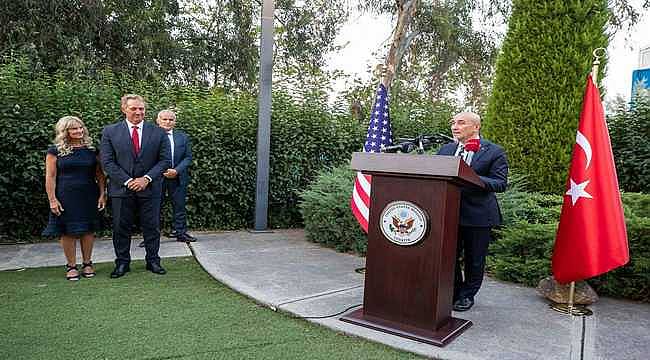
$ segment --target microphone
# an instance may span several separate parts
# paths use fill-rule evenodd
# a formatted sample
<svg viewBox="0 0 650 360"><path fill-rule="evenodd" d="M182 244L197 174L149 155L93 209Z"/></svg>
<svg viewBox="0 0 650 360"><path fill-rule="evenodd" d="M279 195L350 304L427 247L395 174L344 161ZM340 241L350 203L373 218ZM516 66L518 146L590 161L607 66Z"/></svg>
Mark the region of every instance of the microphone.
<svg viewBox="0 0 650 360"><path fill-rule="evenodd" d="M439 133L435 135L438 136L440 138L450 142L456 142L456 138L455 140L454 138L441 133Z"/></svg>
<svg viewBox="0 0 650 360"><path fill-rule="evenodd" d="M399 143L395 145L387 146L381 148L381 152L386 153L395 153L397 152L408 153L418 149L418 153L424 153L424 151L429 149L436 144L447 142L457 142L454 138L444 134L439 133L434 135L420 135L413 138L398 138Z"/></svg>
<svg viewBox="0 0 650 360"><path fill-rule="evenodd" d="M381 152L388 153L395 153L399 151L403 153L408 153L416 149L417 146L411 142L404 142L399 144L390 146L382 147Z"/></svg>

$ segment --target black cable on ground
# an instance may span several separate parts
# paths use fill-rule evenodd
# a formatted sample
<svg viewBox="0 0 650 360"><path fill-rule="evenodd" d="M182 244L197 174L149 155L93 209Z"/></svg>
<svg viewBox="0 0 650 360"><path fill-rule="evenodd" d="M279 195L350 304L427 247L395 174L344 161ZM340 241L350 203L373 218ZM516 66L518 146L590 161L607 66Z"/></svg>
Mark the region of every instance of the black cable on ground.
<svg viewBox="0 0 650 360"><path fill-rule="evenodd" d="M356 307L362 306L364 304L360 303L358 304L352 305L341 311L336 313L327 315L319 316L305 316L307 317L300 316L286 312L290 316L294 318L301 319L323 319L337 316L342 314ZM200 263L196 257L196 254L192 246L188 242L187 245L192 255L192 257L206 273L210 274L204 266ZM354 270L355 272L360 273L365 272L365 267L361 267ZM277 312L282 310L276 307L271 307L272 310ZM219 280L211 276L214 280L222 284ZM236 289L231 288L233 291L238 292ZM255 299L250 298L251 300L256 301ZM269 304L261 304L267 306Z"/></svg>
<svg viewBox="0 0 650 360"><path fill-rule="evenodd" d="M356 307L362 306L363 305L361 302L360 304L356 304L348 307L340 312L328 315L318 316L308 316L304 317L295 315L293 317L301 319L323 319L337 316L342 314Z"/></svg>

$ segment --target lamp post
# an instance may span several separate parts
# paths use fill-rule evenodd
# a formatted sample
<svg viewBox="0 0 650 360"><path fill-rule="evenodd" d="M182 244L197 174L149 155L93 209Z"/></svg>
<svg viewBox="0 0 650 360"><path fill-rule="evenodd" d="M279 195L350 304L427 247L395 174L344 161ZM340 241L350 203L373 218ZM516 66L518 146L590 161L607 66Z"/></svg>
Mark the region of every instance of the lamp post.
<svg viewBox="0 0 650 360"><path fill-rule="evenodd" d="M260 72L258 104L257 160L256 174L255 226L254 231L262 231L266 229L268 225L268 201L269 179L270 136L271 114L271 98L272 76L273 63L272 59L273 53L273 26L274 0L264 0L262 9L261 24L260 59Z"/></svg>

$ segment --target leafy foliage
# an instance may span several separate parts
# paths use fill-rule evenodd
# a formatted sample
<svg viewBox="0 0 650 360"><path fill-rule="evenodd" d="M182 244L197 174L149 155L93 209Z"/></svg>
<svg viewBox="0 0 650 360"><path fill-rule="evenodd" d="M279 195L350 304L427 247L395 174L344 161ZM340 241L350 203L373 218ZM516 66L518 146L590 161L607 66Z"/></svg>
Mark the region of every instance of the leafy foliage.
<svg viewBox="0 0 650 360"><path fill-rule="evenodd" d="M332 169L322 171L311 185L301 193L300 209L303 216L307 239L334 248L339 251L353 251L364 255L367 249L367 237L353 216L349 206L351 193L356 173L350 170L349 163Z"/></svg>
<svg viewBox="0 0 650 360"><path fill-rule="evenodd" d="M604 31L610 13L605 0L575 1L549 1L515 0L507 34L497 62L493 91L488 106L486 119L482 131L507 149L511 167L528 175L531 190L558 194L564 188L571 150L575 137L586 77L591 68L592 50L599 47L607 47L608 39Z"/></svg>
<svg viewBox="0 0 650 360"><path fill-rule="evenodd" d="M188 210L189 227L196 229L232 229L245 227L252 223L254 207L256 150L257 103L255 98L247 94L227 95L219 91L198 87L165 86L159 83L134 80L127 76L119 77L107 70L92 78L65 73L50 75L43 72L33 72L30 64L25 61L0 65L0 112L9 126L0 127L0 136L6 140L0 143L5 159L0 166L0 196L7 205L0 210L0 233L11 241L38 236L46 221L48 210L44 187L44 153L54 137L52 126L63 115L77 115L83 119L97 145L102 127L120 118L119 99L125 93L141 93L147 101L147 120L152 121L158 111L171 107L178 112L178 127L186 131L192 140L194 160L191 170L192 180L189 187ZM301 219L297 209L298 194L322 168L336 165L348 159L351 152L360 149L365 128L346 116L332 115L323 107L310 103L297 103L286 95L278 94L274 97L271 136L269 222L271 227L288 227L300 225Z"/></svg>
<svg viewBox="0 0 650 360"><path fill-rule="evenodd" d="M390 91L390 116L394 139L401 137L413 137L424 134L429 135L440 133L449 134L449 121L458 110L450 101L440 101L432 102L428 100L426 95L409 87L404 80L395 80ZM367 126L377 93L377 83L364 84L357 82L354 87L343 94L346 100L356 105L356 117L361 124ZM340 107L340 103L334 105Z"/></svg>
<svg viewBox="0 0 650 360"><path fill-rule="evenodd" d="M147 2L124 0L96 1L76 1L64 0L36 1L19 0L5 2L0 15L0 46L2 53L23 54L29 56L33 65L52 75L61 69L85 69L90 73L94 73L107 66L117 73L127 72L141 78L152 78L166 75L174 71L175 52L176 47L171 34L174 18L178 13L178 4L176 0L159 0Z"/></svg>
<svg viewBox="0 0 650 360"><path fill-rule="evenodd" d="M526 176L511 172L508 181L508 191L502 193L498 193L497 196L503 218L503 227L509 227L523 223L532 224L547 224L558 220L560 215L560 207L562 204L562 197L555 195L549 195L538 193L532 193L525 191L528 185Z"/></svg>
<svg viewBox="0 0 650 360"><path fill-rule="evenodd" d="M0 54L14 56L21 54L27 56L35 68L52 75L61 70L83 71L91 76L108 67L116 74L128 74L134 78L152 80L159 79L186 84L216 85L226 89L250 90L255 88L258 71L258 47L262 2L249 0L220 0L212 1L190 0L160 0L146 1L116 0L98 1L53 0L45 1L16 0L3 2L4 7L0 11ZM334 39L347 16L347 9L343 0L322 0L305 2L301 5L293 0L276 1L275 22L275 41L276 71L283 74L289 72L301 78L310 78L310 68L323 66L325 54L335 49Z"/></svg>
<svg viewBox="0 0 650 360"><path fill-rule="evenodd" d="M551 274L550 265L563 196L524 192L525 178L511 173L510 187L499 199L504 219L503 227L495 231L496 239L490 246L487 266L488 272L498 279L536 286L541 279ZM366 237L353 217L349 207L350 193L353 185L354 173L347 164L328 170L323 170L307 190L302 192L300 206L308 239L342 251L352 251L364 254L367 248ZM639 193L622 193L631 259L628 264L589 281L601 295L620 297L650 302L650 195Z"/></svg>
<svg viewBox="0 0 650 360"><path fill-rule="evenodd" d="M497 33L489 30L481 30L474 24L478 19L472 16L476 6L476 2L465 0L455 1L418 1L414 18L408 26L408 47L400 50L403 56L396 78L403 81L402 87L411 91L423 93L425 101L433 102L450 101L458 92L466 94L464 105L479 108L484 106L497 51ZM395 18L410 0L391 1L387 0L363 0L358 3L361 10L377 14L390 14Z"/></svg>
<svg viewBox="0 0 650 360"><path fill-rule="evenodd" d="M491 245L488 260L488 271L499 279L521 283L535 287L539 281L550 274L550 264L562 200L561 196L521 192L501 204L505 219L505 227L497 231L497 240ZM623 193L622 198L625 214L630 256L630 262L624 266L597 277L588 280L601 295L620 297L650 302L650 212L650 195L638 193ZM504 214L517 214L518 217L508 217ZM534 209L522 212L516 209Z"/></svg>
<svg viewBox="0 0 650 360"><path fill-rule="evenodd" d="M620 187L626 191L650 193L650 95L638 95L630 107L626 104L619 104L614 113L608 119L609 130L619 183Z"/></svg>
<svg viewBox="0 0 650 360"><path fill-rule="evenodd" d="M530 286L536 286L539 281L550 274L550 261L552 254L557 223L546 224L519 222L497 231L498 240L491 244L487 264L487 271L498 279L520 283Z"/></svg>

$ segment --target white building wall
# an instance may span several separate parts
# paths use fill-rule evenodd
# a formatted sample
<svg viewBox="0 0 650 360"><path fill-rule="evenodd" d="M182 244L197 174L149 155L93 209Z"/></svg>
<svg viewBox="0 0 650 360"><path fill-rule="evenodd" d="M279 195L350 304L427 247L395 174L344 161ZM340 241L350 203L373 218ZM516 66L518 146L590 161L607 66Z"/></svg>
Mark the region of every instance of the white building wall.
<svg viewBox="0 0 650 360"><path fill-rule="evenodd" d="M639 68L641 69L646 68L650 68L650 45L643 47L639 52Z"/></svg>

